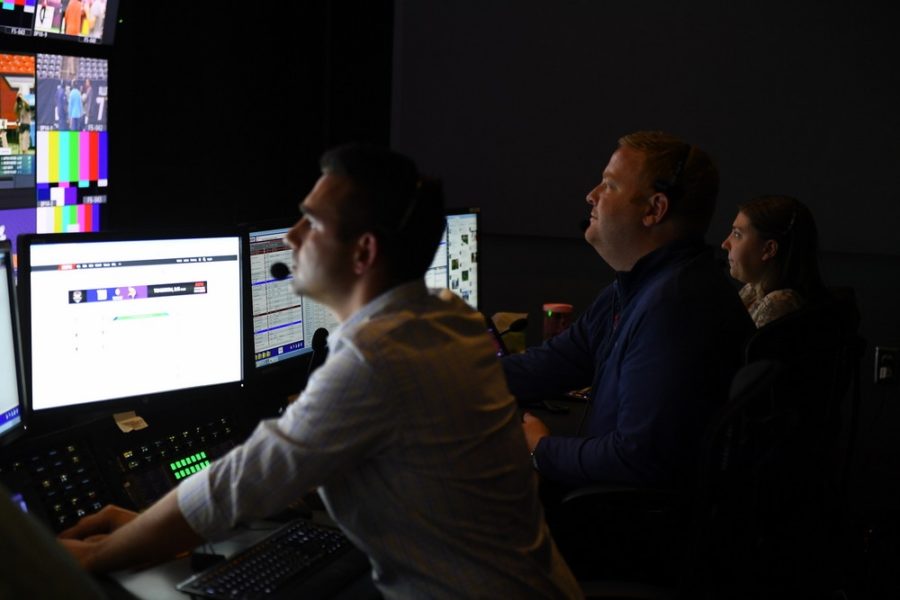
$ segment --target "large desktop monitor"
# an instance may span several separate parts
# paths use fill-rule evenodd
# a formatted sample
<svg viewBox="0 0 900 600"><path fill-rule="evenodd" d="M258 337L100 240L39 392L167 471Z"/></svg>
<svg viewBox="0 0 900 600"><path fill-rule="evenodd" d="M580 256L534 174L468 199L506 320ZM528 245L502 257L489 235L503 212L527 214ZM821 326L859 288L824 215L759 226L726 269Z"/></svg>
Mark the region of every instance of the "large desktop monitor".
<svg viewBox="0 0 900 600"><path fill-rule="evenodd" d="M13 269L11 247L8 242L0 242L0 446L10 441L24 430L24 422L26 402L25 383L19 332L15 290L12 275Z"/></svg>
<svg viewBox="0 0 900 600"><path fill-rule="evenodd" d="M201 234L33 234L20 237L19 283L31 406L35 412L74 407L99 407L99 403L123 399L148 399L156 395L221 385L240 386L243 376L243 282L242 239L240 233L230 231Z"/></svg>

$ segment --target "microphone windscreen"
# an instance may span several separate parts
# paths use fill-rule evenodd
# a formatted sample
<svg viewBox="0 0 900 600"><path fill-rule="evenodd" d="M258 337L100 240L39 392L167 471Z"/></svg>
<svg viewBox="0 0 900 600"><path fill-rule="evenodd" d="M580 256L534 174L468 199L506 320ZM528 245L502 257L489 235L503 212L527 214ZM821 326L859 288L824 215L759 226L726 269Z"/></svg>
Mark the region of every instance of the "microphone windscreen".
<svg viewBox="0 0 900 600"><path fill-rule="evenodd" d="M316 353L322 349L326 346L329 333L327 329L323 328L319 328L314 331L311 343L312 348Z"/></svg>
<svg viewBox="0 0 900 600"><path fill-rule="evenodd" d="M276 262L271 266L270 271L271 274L275 279L282 280L286 279L291 273L290 268L284 263L280 262Z"/></svg>

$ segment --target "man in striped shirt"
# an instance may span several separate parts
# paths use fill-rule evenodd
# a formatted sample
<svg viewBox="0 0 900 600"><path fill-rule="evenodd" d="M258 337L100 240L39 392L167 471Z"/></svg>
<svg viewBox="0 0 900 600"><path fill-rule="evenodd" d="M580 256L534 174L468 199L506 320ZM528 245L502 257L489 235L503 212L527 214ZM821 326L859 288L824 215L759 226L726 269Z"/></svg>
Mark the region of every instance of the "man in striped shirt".
<svg viewBox="0 0 900 600"><path fill-rule="evenodd" d="M411 160L378 147L354 145L336 149L322 157L322 175L300 207L303 216L286 237L293 249L293 283L295 290L328 306L342 323L329 339L332 350L326 362L310 379L304 392L279 420L263 421L244 444L189 479L140 516L110 507L61 534L65 543L89 570L104 571L160 559L226 533L240 521L274 513L316 487L330 514L352 541L370 557L374 584L388 598L528 597L571 598L582 594L550 537L538 498L518 413L480 316L458 298L445 299L427 291L423 277L438 245L444 227L442 194L438 182L420 177Z"/></svg>

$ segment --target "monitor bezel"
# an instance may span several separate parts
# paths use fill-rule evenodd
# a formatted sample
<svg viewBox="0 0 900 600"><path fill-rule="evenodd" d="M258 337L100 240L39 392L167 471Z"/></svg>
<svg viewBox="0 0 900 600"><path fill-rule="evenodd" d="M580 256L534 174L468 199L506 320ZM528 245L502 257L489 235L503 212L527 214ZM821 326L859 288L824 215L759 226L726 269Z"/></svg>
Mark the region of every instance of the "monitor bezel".
<svg viewBox="0 0 900 600"><path fill-rule="evenodd" d="M13 343L18 345L14 348L15 362L15 370L17 377L17 386L19 398L20 422L11 429L0 435L0 446L4 446L21 437L28 430L30 411L30 399L27 392L24 363L25 356L22 341L20 321L18 310L18 297L14 278L12 246L9 240L0 241L0 262L6 272L5 281L1 284L7 286L11 308L11 319Z"/></svg>
<svg viewBox="0 0 900 600"><path fill-rule="evenodd" d="M33 391L27 386L30 415L34 422L40 420L53 424L63 415L81 420L89 420L116 412L141 408L162 409L183 406L187 403L203 403L211 396L221 395L229 398L240 393L244 387L247 370L243 349L246 345L244 320L248 298L244 283L249 272L244 257L244 245L241 231L236 227L218 227L214 228L171 228L164 230L127 230L79 233L38 233L21 235L18 240L18 283L20 316L26 385L32 380L31 305L31 255L33 246L48 243L74 243L207 238L232 237L238 241L240 272L239 288L240 292L241 377L235 381L148 394L108 399L72 405L52 407L38 410L33 409Z"/></svg>

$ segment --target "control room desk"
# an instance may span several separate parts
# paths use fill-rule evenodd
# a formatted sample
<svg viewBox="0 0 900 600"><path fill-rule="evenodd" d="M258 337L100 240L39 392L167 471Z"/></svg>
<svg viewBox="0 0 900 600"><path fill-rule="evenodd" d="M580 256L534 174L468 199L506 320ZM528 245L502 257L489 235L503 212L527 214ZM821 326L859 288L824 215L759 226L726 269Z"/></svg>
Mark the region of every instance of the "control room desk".
<svg viewBox="0 0 900 600"><path fill-rule="evenodd" d="M108 576L112 581L103 582L103 588L113 600L130 600L135 598L153 600L186 600L189 596L176 590L175 586L193 574L189 557L183 557L147 569L120 571ZM523 408L545 422L555 435L575 435L585 409L585 401L555 397L550 400L552 405L566 408L566 412L552 412L538 406ZM214 552L228 557L260 540L277 527L280 523L264 521L254 523L247 527L239 530L227 540L211 545ZM338 600L353 600L380 597L374 587L368 574L350 583L334 598ZM328 522L328 516L323 514L313 519L320 522Z"/></svg>

